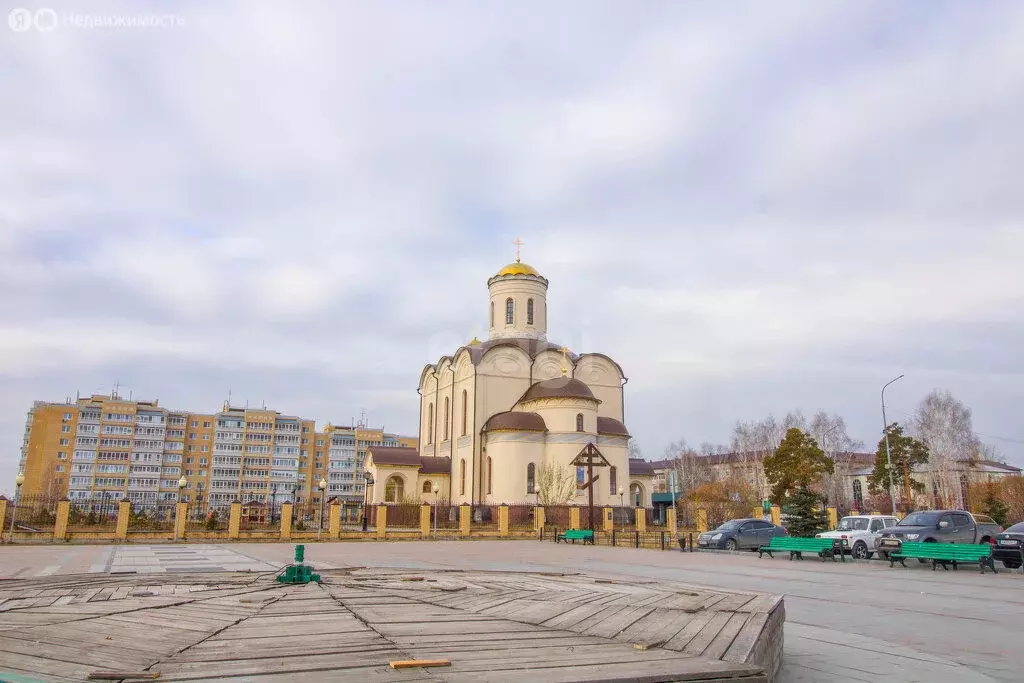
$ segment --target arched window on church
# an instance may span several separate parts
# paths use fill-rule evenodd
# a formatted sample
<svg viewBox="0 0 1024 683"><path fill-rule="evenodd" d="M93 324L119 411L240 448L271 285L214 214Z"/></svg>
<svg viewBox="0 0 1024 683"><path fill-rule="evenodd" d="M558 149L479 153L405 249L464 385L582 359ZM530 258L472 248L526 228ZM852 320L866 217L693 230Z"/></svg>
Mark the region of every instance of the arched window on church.
<svg viewBox="0 0 1024 683"><path fill-rule="evenodd" d="M535 471L535 466L533 463L529 463L527 467L527 471L526 475L527 479L527 493L531 494L536 492Z"/></svg>
<svg viewBox="0 0 1024 683"><path fill-rule="evenodd" d="M582 414L576 414L576 432L584 432L584 420Z"/></svg>
<svg viewBox="0 0 1024 683"><path fill-rule="evenodd" d="M615 495L617 492L617 469L614 465L609 468L609 488L610 494Z"/></svg>
<svg viewBox="0 0 1024 683"><path fill-rule="evenodd" d="M512 325L514 322L514 300L510 297L506 299L506 325Z"/></svg>
<svg viewBox="0 0 1024 683"><path fill-rule="evenodd" d="M494 304L493 300L490 304L490 325L492 329L495 325Z"/></svg>
<svg viewBox="0 0 1024 683"><path fill-rule="evenodd" d="M492 493L492 475L493 473L492 460L489 455L487 458L487 493L490 494Z"/></svg>
<svg viewBox="0 0 1024 683"><path fill-rule="evenodd" d="M428 407L427 443L428 445L433 443L434 425L434 407L431 402Z"/></svg>
<svg viewBox="0 0 1024 683"><path fill-rule="evenodd" d="M527 325L534 325L534 302L531 297L527 302Z"/></svg>
<svg viewBox="0 0 1024 683"><path fill-rule="evenodd" d="M467 432L468 398L467 390L462 390L462 402L461 425L461 436L465 436Z"/></svg>
<svg viewBox="0 0 1024 683"><path fill-rule="evenodd" d="M444 437L443 440L448 442L449 438L449 429L450 407L450 402L448 397L445 397L444 410L444 424L443 433Z"/></svg>
<svg viewBox="0 0 1024 683"><path fill-rule="evenodd" d="M854 507L859 511L863 511L863 494L862 483L858 478L853 481L853 493Z"/></svg>
<svg viewBox="0 0 1024 683"><path fill-rule="evenodd" d="M460 462L460 495L465 495L466 471L466 462L464 458Z"/></svg>

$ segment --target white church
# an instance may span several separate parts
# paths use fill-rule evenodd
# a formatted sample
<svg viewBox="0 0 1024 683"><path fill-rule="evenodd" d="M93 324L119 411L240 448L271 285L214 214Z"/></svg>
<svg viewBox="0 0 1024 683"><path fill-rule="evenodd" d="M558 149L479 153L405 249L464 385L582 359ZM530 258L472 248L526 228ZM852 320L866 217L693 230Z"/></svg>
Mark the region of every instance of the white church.
<svg viewBox="0 0 1024 683"><path fill-rule="evenodd" d="M634 460L631 474L627 447L630 436L624 424L623 389L626 379L619 364L601 353L576 353L546 340L548 279L518 258L489 278L489 339L482 342L476 339L423 369L419 379L420 411L419 449L371 447L367 467L375 482L368 494L375 503L404 501L485 504L543 502L541 478L549 486L556 475L569 490L567 504L586 504L587 492L575 486L586 474L571 464L588 443L595 445L608 464L595 469L594 504L650 504L651 472L649 463Z"/></svg>

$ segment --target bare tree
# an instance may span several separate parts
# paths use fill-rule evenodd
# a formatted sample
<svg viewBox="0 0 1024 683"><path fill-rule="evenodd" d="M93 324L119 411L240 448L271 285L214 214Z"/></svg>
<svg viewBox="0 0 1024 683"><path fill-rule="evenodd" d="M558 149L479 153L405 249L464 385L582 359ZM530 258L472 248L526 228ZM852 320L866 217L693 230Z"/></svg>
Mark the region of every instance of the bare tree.
<svg viewBox="0 0 1024 683"><path fill-rule="evenodd" d="M643 459L643 453L641 448L639 444L636 440L631 438L628 444L628 457L631 459Z"/></svg>
<svg viewBox="0 0 1024 683"><path fill-rule="evenodd" d="M666 446L664 453L664 459L674 462L677 480L678 492L684 494L695 489L700 486L715 480L714 463L711 459L704 456L712 454L703 452L699 453L689 446L684 437ZM710 444L702 444L702 448L708 446Z"/></svg>
<svg viewBox="0 0 1024 683"><path fill-rule="evenodd" d="M926 396L917 407L911 422L912 431L928 448L930 456L929 463L933 473L933 484L944 504L949 503L961 509L965 505L958 474L961 469L968 468L978 460L981 444L973 429L971 409L957 399L947 390L935 389Z"/></svg>
<svg viewBox="0 0 1024 683"><path fill-rule="evenodd" d="M852 502L852 492L847 490L845 482L852 468L853 453L863 447L864 443L849 436L845 419L837 414L832 415L820 409L810 420L808 431L815 439L825 453L835 464L834 472L824 475L821 483L822 491L832 504L848 503Z"/></svg>
<svg viewBox="0 0 1024 683"><path fill-rule="evenodd" d="M574 468L567 466L560 466L549 463L544 463L539 466L537 473L537 489L538 502L542 505L566 505L572 500L576 493L577 484Z"/></svg>

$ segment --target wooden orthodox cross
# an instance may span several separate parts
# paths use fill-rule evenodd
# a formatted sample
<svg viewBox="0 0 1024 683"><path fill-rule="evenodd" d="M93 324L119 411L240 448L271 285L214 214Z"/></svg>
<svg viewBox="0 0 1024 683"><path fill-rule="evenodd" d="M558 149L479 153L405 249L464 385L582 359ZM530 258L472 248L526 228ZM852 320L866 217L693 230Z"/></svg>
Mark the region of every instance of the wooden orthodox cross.
<svg viewBox="0 0 1024 683"><path fill-rule="evenodd" d="M595 532L594 513L594 485L600 476L594 474L593 467L608 467L610 464L595 446L592 441L582 450L570 464L575 467L587 467L587 481L580 487L588 490L588 511L589 529Z"/></svg>

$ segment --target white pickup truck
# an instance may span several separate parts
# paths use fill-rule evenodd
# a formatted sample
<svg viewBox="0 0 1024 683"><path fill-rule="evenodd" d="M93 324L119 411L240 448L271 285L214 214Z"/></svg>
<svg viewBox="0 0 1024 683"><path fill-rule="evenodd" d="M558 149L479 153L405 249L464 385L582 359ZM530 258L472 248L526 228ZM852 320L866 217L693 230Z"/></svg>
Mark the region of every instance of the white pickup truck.
<svg viewBox="0 0 1024 683"><path fill-rule="evenodd" d="M851 553L852 557L859 559L869 559L876 551L878 540L883 530L897 524L898 519L890 515L858 515L843 517L835 530L816 534L817 538L842 539L844 551Z"/></svg>

